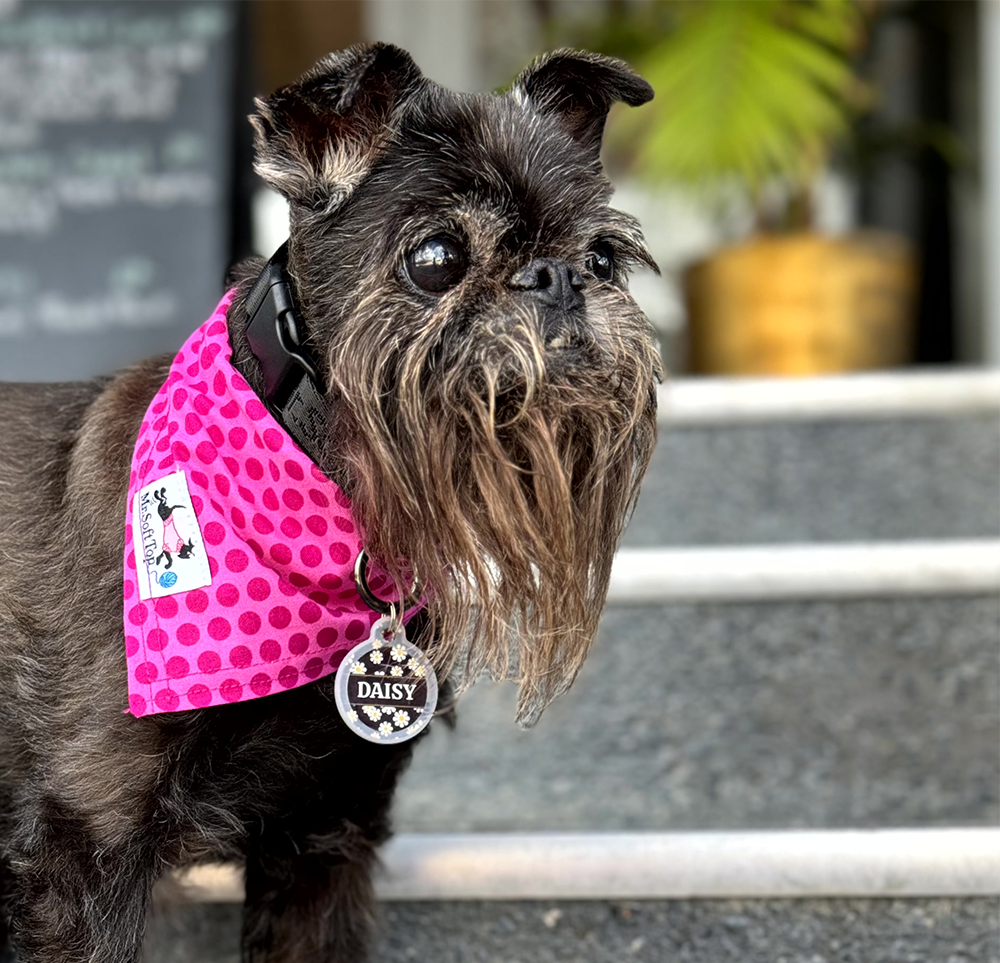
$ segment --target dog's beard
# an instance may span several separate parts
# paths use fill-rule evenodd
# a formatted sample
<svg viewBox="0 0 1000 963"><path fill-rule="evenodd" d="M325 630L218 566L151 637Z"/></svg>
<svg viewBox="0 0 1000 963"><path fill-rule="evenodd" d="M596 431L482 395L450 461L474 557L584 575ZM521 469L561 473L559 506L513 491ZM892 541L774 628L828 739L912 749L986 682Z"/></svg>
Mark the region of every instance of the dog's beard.
<svg viewBox="0 0 1000 963"><path fill-rule="evenodd" d="M344 468L353 507L369 552L381 563L402 598L415 570L426 593L431 657L440 670L450 672L460 687L470 684L482 670L519 682L518 722L532 725L547 704L572 684L592 642L606 597L613 556L655 444L655 386L660 366L646 320L626 295L613 291L597 302L624 314L599 326L608 334L563 351L545 351L534 312L503 320L494 331L450 333L456 326L445 317L433 318L414 337L361 310L342 330L331 357L336 416L334 459Z"/></svg>

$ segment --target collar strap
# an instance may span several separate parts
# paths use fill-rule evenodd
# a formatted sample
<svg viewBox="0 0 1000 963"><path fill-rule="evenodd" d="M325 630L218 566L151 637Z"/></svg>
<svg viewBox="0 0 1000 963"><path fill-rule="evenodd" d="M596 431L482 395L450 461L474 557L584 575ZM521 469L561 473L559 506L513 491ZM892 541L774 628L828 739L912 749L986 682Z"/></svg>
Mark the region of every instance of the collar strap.
<svg viewBox="0 0 1000 963"><path fill-rule="evenodd" d="M274 417L289 433L314 463L319 464L323 450L323 439L328 426L328 409L323 382L313 353L307 342L307 334L295 297L294 284L287 270L288 245L286 241L269 260L252 286L245 303L247 342L260 367L264 388L263 400Z"/></svg>

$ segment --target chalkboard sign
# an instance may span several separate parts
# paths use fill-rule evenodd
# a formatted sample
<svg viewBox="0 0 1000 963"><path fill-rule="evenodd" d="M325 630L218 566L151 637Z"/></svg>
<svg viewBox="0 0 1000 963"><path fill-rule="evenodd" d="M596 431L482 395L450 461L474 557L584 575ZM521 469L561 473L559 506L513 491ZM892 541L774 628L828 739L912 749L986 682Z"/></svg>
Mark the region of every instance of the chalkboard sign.
<svg viewBox="0 0 1000 963"><path fill-rule="evenodd" d="M175 350L210 313L220 294L230 252L237 5L223 1L189 2L183 0L0 0L0 380L70 380L112 370L153 353Z"/></svg>

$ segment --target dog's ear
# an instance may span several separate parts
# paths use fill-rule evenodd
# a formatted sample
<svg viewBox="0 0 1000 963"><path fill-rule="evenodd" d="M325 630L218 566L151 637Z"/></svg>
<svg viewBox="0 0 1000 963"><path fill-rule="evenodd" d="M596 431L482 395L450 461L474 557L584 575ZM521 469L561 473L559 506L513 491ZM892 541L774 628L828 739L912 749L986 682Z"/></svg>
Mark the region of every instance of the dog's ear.
<svg viewBox="0 0 1000 963"><path fill-rule="evenodd" d="M360 44L326 57L302 77L268 97L256 99L258 113L249 117L256 131L256 172L270 185L294 203L330 210L346 199L370 169L388 133L393 116L426 82L410 55L390 43Z"/></svg>
<svg viewBox="0 0 1000 963"><path fill-rule="evenodd" d="M639 106L651 100L654 95L652 87L621 60L585 51L562 49L541 56L531 63L515 81L512 90L515 97L525 100L539 113L553 115L576 140L595 153L599 153L607 115L613 103L620 101L632 106Z"/></svg>

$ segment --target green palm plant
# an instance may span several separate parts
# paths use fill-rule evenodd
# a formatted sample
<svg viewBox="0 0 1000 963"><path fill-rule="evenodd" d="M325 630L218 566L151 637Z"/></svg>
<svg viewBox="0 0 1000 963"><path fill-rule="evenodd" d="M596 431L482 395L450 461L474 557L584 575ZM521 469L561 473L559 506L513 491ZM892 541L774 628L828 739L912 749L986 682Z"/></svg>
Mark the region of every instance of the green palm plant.
<svg viewBox="0 0 1000 963"><path fill-rule="evenodd" d="M613 151L629 151L628 164L642 177L659 181L668 180L701 188L736 179L757 199L763 187L779 178L788 188L788 222L808 221L808 204L802 203L837 143L848 134L853 119L868 101L867 89L856 73L851 59L864 39L866 20L859 0L656 0L624 15L610 18L597 42L603 49L629 59L656 89L656 99L642 110L618 116L608 138Z"/></svg>

